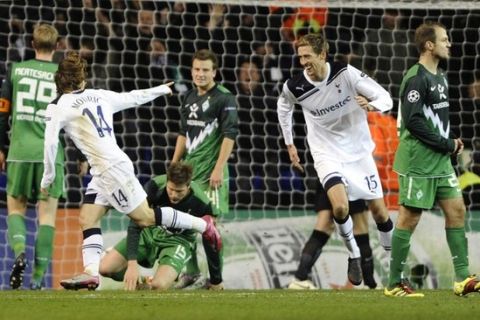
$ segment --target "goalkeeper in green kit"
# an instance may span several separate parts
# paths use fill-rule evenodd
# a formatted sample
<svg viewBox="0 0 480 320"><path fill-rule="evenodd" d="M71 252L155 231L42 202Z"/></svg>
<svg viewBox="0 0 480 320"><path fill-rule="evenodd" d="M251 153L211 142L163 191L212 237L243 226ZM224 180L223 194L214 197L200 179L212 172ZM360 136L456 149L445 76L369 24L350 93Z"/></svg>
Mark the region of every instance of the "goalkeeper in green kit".
<svg viewBox="0 0 480 320"><path fill-rule="evenodd" d="M58 32L54 27L46 24L41 24L34 27L32 45L35 51L35 59L13 64L3 85L0 97L0 166L4 170L8 161L7 176L8 237L10 246L13 250L16 258L10 276L10 285L12 289L19 289L23 284L23 277L27 262L25 254L26 242L26 230L25 217L28 199L37 202L38 222L38 228L35 245L35 261L31 285L31 289L41 289L43 278L52 256L54 237L56 212L59 198L64 194L64 153L61 147L56 157L56 167L57 175L49 190L49 197L40 193L40 183L44 169L43 160L43 154L45 123L45 111L47 106L57 95L54 75L58 68L57 64L52 62L52 57L57 46ZM10 145L6 159L6 144L5 140L9 117L11 117L11 128ZM88 166L86 162L81 162L80 167L80 173L86 173Z"/></svg>
<svg viewBox="0 0 480 320"><path fill-rule="evenodd" d="M195 88L186 93L180 110L181 122L179 135L176 142L175 151L172 159L172 163L183 160L193 166L193 181L197 182L211 200L213 205L219 209L220 215L228 212L229 201L228 170L227 161L231 154L238 131L238 117L235 97L224 87L214 81L217 70L217 59L213 52L206 50L199 50L193 55L191 73ZM200 274L194 248L191 261L187 264L187 271L179 280L178 288L189 286L197 280Z"/></svg>
<svg viewBox="0 0 480 320"><path fill-rule="evenodd" d="M100 263L100 274L118 281L124 281L126 290L134 290L139 287L149 289L166 290L170 288L186 264L191 258L192 250L195 246L197 236L195 231L186 229L172 228L153 226L142 229L132 221L129 227L127 237L119 242L116 246L103 257ZM192 181L192 166L179 162L170 165L166 174L155 177L144 186L150 207L170 207L197 217L201 217L206 215L215 216L217 211L196 182ZM203 239L207 258L211 282L208 289L213 290L223 290L221 268L221 261L219 252ZM140 282L140 287L137 283L139 279L146 279L139 276L137 264L147 268L152 268L158 260L158 267L153 277Z"/></svg>

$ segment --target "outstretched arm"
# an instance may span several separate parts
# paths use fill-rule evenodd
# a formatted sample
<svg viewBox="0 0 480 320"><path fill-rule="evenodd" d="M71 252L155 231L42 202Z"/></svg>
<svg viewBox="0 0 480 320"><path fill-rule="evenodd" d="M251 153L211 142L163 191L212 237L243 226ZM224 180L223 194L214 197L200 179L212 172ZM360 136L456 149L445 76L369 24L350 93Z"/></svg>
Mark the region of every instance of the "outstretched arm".
<svg viewBox="0 0 480 320"><path fill-rule="evenodd" d="M136 107L151 101L161 96L166 95L171 95L172 93L171 87L175 82L171 82L148 89L133 90L129 92L118 93L111 91L105 90L101 90L103 94L113 107L113 112L115 113L129 108Z"/></svg>

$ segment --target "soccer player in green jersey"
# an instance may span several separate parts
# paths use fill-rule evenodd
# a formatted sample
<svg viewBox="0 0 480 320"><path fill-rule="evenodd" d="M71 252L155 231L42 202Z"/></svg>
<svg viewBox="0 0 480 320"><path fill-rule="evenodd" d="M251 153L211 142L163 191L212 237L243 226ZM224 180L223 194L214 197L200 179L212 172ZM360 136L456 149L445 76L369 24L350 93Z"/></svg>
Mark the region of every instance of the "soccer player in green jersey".
<svg viewBox="0 0 480 320"><path fill-rule="evenodd" d="M409 252L411 236L420 219L422 210L431 209L436 201L445 215L446 237L451 253L455 272L454 293L460 296L473 292L480 291L480 281L474 276L470 276L469 269L467 240L464 226L465 208L459 184L450 160L451 155L458 155L463 149L463 142L450 136L448 84L444 71L438 68L439 61L449 58L451 45L445 27L437 22L427 22L417 28L415 34L415 42L420 54L419 62L409 69L402 82L400 90L400 104L398 121L400 137L400 142L395 156L394 169L399 175L400 194L399 199L400 205L398 219L393 235L389 282L384 291L385 296L402 297L422 297L423 294L414 292L401 276Z"/></svg>
<svg viewBox="0 0 480 320"><path fill-rule="evenodd" d="M193 165L193 178L206 193L221 214L228 212L229 202L228 168L227 161L232 151L238 130L238 117L235 97L224 87L214 81L217 70L217 60L215 54L208 50L200 50L193 55L191 73L195 88L186 93L180 110L181 122L180 131L176 143L175 151L172 159L172 163L183 160ZM195 252L187 267L186 285L191 283L199 273Z"/></svg>
<svg viewBox="0 0 480 320"><path fill-rule="evenodd" d="M158 267L152 279L143 284L152 289L166 290L170 288L191 256L196 240L196 234L194 230L177 229L152 226L141 230L138 246L129 240L130 234L103 257L100 264L100 273L117 281L124 281L126 289L133 290L137 287L138 273L138 264L147 268L152 268L158 259ZM157 176L147 183L145 187L149 205L153 207L168 207L185 212L198 217L206 215L216 215L217 211L201 189L195 182L191 181L192 175L192 166L181 162L171 164L166 175ZM210 289L217 290L223 289L220 256L208 243L205 247L210 271ZM138 228L132 221L129 232Z"/></svg>
<svg viewBox="0 0 480 320"><path fill-rule="evenodd" d="M27 210L27 200L37 201L37 207L39 223L35 246L35 264L30 288L37 289L41 287L42 281L52 255L54 236L56 211L59 197L63 195L64 189L64 154L62 148L58 153L56 160L57 177L49 190L49 197L40 193L40 182L43 170L44 120L46 107L56 96L56 87L54 77L58 65L52 62L52 57L57 46L58 32L54 27L46 24L40 24L34 28L32 45L35 51L35 59L13 64L2 88L0 99L0 167L5 170L5 160L8 162L7 179L8 235L9 243L16 257L10 277L10 287L16 289L23 285L23 276L27 263L25 255L26 237L25 215ZM9 116L11 119L11 128L10 145L7 159L5 159L6 151L5 140ZM82 163L83 174L87 169L86 162Z"/></svg>

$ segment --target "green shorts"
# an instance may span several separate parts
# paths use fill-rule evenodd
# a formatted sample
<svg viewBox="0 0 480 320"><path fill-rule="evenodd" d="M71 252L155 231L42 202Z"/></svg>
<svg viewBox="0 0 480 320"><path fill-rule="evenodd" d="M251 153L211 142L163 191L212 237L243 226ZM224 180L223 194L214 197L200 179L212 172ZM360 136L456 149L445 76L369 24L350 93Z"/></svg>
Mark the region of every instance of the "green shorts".
<svg viewBox="0 0 480 320"><path fill-rule="evenodd" d="M462 193L459 184L458 179L454 173L452 175L444 177L429 178L425 177L417 177L403 176L399 175L399 188L400 186L399 202L401 205L423 209L431 209L433 206L436 200L450 199L455 198L462 198Z"/></svg>
<svg viewBox="0 0 480 320"><path fill-rule="evenodd" d="M221 184L221 187L216 190L212 189L208 183L203 184L197 183L212 203L212 206L216 207L217 211L219 215L227 214L229 210L229 189L228 182Z"/></svg>
<svg viewBox="0 0 480 320"><path fill-rule="evenodd" d="M183 239L173 236L166 237L160 241L153 239L150 233L142 231L137 256L137 261L142 267L149 268L153 268L157 259L159 265L168 265L174 268L179 275L187 262L191 259L192 245ZM118 243L115 248L121 255L127 259L127 247L126 238Z"/></svg>
<svg viewBox="0 0 480 320"><path fill-rule="evenodd" d="M40 191L40 185L44 169L43 163L25 162L8 162L7 171L7 194L15 198L23 196L30 200L44 200L47 198ZM49 197L58 199L63 196L65 191L64 184L64 166L59 164L55 165L56 174L55 179L49 188Z"/></svg>

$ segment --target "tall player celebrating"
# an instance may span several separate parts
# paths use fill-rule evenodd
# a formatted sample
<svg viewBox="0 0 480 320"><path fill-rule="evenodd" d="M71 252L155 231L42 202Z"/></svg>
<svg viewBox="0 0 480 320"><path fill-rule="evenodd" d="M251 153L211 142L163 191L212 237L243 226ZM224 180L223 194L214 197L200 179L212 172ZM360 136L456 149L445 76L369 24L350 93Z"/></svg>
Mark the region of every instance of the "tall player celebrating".
<svg viewBox="0 0 480 320"><path fill-rule="evenodd" d="M308 34L297 41L297 54L304 71L290 79L285 83L277 104L277 113L291 162L296 169L303 171L297 151L293 142L292 119L294 105L299 104L302 108L308 130L307 139L317 174L326 191L331 204L335 224L349 251L348 268L348 279L355 285L362 283L361 257L359 248L354 238L352 220L349 214L348 200L369 199L369 208L380 232L380 242L387 252L390 250L393 225L384 202L382 189L377 169L372 154L374 147L367 121L367 111L386 111L392 108L392 101L387 91L365 74L348 64L326 62L328 47L327 41L322 34Z"/></svg>
<svg viewBox="0 0 480 320"><path fill-rule="evenodd" d="M427 22L416 29L415 42L420 55L419 62L409 69L402 82L400 90L400 104L398 122L400 134L400 142L395 156L394 169L399 175L400 194L399 199L400 205L398 218L392 238L392 257L390 267L389 283L384 292L385 296L398 297L423 297L423 294L414 292L401 277L410 246L410 239L420 219L423 209L431 209L436 200L445 214L445 228L447 241L452 257L455 272L454 293L460 296L480 291L480 280L469 274L468 247L464 226L465 208L459 183L451 163L450 157L463 151L463 141L450 137L448 83L444 71L438 68L440 60L449 58L451 45L445 27L439 23Z"/></svg>
<svg viewBox="0 0 480 320"><path fill-rule="evenodd" d="M112 207L128 216L140 226L162 225L172 228L192 229L203 234L204 238L218 251L221 247L221 240L210 216L198 218L168 207L151 209L148 204L145 191L135 176L132 162L117 144L113 130L113 113L149 102L160 96L173 93L169 87L172 83L142 90L136 90L126 93L117 93L105 90L85 89L86 63L76 52L70 52L61 62L55 76L55 80L60 96L47 107L44 154L44 163L45 169L41 183L44 193L55 179L55 159L57 152L59 131L63 129L86 157L91 167L92 179L87 187L79 218L83 233L83 244L82 248L84 273L62 281L61 285L69 289L85 288L94 289L99 285L99 265L103 244L100 227L100 218Z"/></svg>
<svg viewBox="0 0 480 320"><path fill-rule="evenodd" d="M35 261L31 285L31 289L41 289L42 281L52 256L54 239L56 211L58 204L58 198L63 195L64 185L64 153L62 148L54 161L57 174L50 187L48 196L43 195L40 191L40 181L43 170L43 145L45 126L44 120L46 107L56 96L56 88L54 80L54 75L58 66L51 61L57 45L58 33L54 27L46 24L41 24L34 27L32 46L35 51L35 59L13 64L3 86L0 98L0 167L5 170L5 143L4 139L7 129L8 117L12 114L12 120L10 146L7 159L8 165L7 178L8 238L16 258L10 277L10 287L15 290L23 285L23 274L27 264L27 260L25 256L26 236L25 217L28 199L37 201L38 217L39 224L35 244ZM81 173L85 173L89 165L84 161L81 165Z"/></svg>

